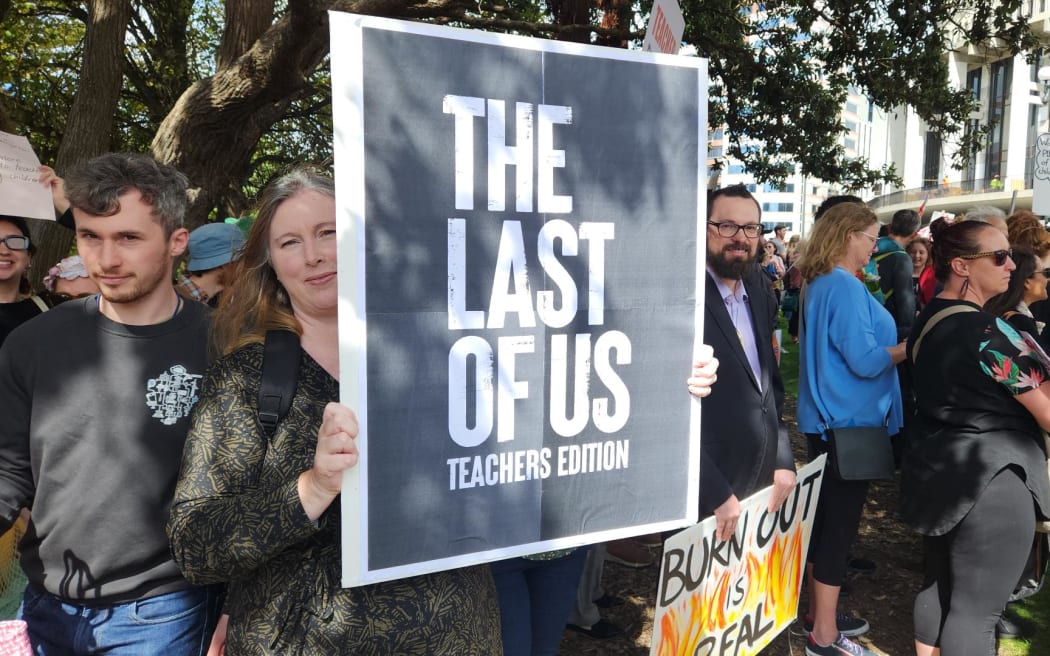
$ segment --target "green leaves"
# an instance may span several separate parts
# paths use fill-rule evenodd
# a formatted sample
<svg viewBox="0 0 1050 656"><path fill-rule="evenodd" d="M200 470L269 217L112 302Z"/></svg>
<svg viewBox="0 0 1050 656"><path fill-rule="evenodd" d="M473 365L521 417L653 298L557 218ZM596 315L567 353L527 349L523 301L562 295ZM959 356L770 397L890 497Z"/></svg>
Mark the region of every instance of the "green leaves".
<svg viewBox="0 0 1050 656"><path fill-rule="evenodd" d="M951 89L947 51L967 48L990 60L1035 48L1020 0L878 0L860 4L854 0L774 0L758 4L741 0L680 0L686 20L684 41L710 62L710 125L728 127L727 153L739 159L762 181L780 181L798 166L805 173L852 190L898 179L892 167L875 169L844 146L843 106L854 102L858 120L866 119L870 104L888 112L910 106L943 140L958 143L957 167L987 142L988 126L970 124L976 106L968 91ZM114 125L113 149L148 150L156 130L188 87L216 73L216 54L227 30L227 4L222 0L135 0L125 44L125 83ZM44 161L53 161L79 79L86 7L72 0L0 1L0 108L30 139ZM619 0L522 0L467 2L460 0L397 0L365 6L341 0L319 0L311 8L365 9L419 20L546 37L637 44L651 3L647 0L631 22L623 19L632 6ZM216 213L237 215L257 187L274 171L294 161L322 161L330 157L331 113L326 64L321 65L304 89L274 91L268 102L288 109L246 150L253 152L249 178L236 181L220 194ZM243 1L237 6L265 26L272 17L271 36L291 5L271 2L268 13L253 13L257 5ZM273 49L258 56L293 56Z"/></svg>

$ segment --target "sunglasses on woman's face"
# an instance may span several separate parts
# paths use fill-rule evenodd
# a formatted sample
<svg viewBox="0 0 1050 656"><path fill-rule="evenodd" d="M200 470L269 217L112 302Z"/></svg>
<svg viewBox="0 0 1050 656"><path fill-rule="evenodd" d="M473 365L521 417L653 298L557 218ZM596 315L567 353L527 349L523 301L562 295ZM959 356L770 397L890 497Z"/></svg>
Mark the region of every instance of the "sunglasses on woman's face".
<svg viewBox="0 0 1050 656"><path fill-rule="evenodd" d="M56 304L84 298L91 296L95 296L96 292L88 292L75 295L72 295L64 293L52 293L50 296Z"/></svg>
<svg viewBox="0 0 1050 656"><path fill-rule="evenodd" d="M1049 279L1050 279L1050 268L1046 268L1041 270L1037 270L1032 274L1033 276L1037 274L1042 274L1044 278Z"/></svg>
<svg viewBox="0 0 1050 656"><path fill-rule="evenodd" d="M962 259L969 260L973 260L985 257L993 257L995 266L1003 266L1012 255L1012 249L999 249L1001 250L990 251L958 256Z"/></svg>

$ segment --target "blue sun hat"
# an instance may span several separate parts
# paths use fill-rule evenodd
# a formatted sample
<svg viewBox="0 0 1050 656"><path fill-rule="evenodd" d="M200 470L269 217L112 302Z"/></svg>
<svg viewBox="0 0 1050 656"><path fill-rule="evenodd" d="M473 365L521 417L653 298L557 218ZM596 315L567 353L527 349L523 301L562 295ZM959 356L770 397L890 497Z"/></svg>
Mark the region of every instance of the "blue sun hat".
<svg viewBox="0 0 1050 656"><path fill-rule="evenodd" d="M209 223L194 230L190 233L188 246L190 255L187 270L194 272L211 270L224 265L238 258L245 241L244 233L235 225L223 223Z"/></svg>

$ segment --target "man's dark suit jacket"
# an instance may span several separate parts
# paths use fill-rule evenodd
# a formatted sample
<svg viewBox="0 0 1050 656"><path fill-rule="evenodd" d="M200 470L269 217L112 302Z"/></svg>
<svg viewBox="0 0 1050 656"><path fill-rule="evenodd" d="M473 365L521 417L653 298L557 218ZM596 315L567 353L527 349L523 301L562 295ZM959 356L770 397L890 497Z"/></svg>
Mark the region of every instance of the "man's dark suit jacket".
<svg viewBox="0 0 1050 656"><path fill-rule="evenodd" d="M704 341L711 346L720 363L710 396L702 399L701 429L700 508L702 517L706 517L734 494L741 500L772 483L774 469L795 469L787 430L781 419L784 393L783 385L773 352L772 334L778 311L775 298L763 273L757 269L743 280L749 301L761 370L761 391L756 383L744 351L718 288L708 273L705 300Z"/></svg>

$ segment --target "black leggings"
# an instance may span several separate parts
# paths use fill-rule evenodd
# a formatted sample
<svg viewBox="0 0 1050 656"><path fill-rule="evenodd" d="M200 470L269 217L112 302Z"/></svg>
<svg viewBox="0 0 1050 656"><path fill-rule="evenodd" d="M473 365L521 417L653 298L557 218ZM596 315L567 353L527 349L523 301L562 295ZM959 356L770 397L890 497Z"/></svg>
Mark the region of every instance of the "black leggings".
<svg viewBox="0 0 1050 656"><path fill-rule="evenodd" d="M857 533L869 487L868 481L845 481L836 477L829 462L825 467L811 536L807 561L813 565L813 576L817 581L826 585L840 587L845 577L850 549ZM818 435L808 434L810 461L822 453L827 453L827 444Z"/></svg>
<svg viewBox="0 0 1050 656"><path fill-rule="evenodd" d="M944 656L987 656L995 654L995 626L1022 572L1034 538L1035 511L1031 494L1014 469L1006 468L999 472L980 495L969 513L946 535L924 538L926 577L914 605L915 637L921 643L940 647Z"/></svg>

